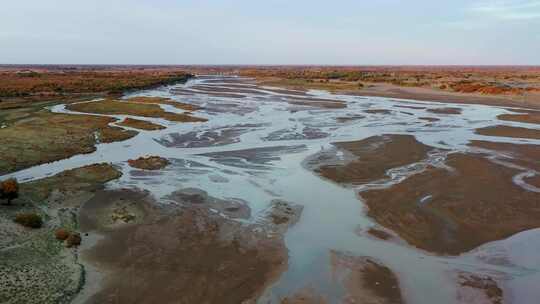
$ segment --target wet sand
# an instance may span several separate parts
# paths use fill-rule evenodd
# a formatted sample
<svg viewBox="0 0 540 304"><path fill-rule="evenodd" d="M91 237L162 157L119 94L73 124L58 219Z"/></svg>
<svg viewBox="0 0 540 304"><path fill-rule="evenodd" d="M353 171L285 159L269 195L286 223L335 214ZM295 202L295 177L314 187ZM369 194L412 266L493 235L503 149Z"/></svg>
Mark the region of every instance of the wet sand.
<svg viewBox="0 0 540 304"><path fill-rule="evenodd" d="M458 281L463 288L458 292L458 301L461 303L479 303L502 304L504 303L503 290L498 286L497 282L488 276L482 276L469 273L461 273L459 276Z"/></svg>
<svg viewBox="0 0 540 304"><path fill-rule="evenodd" d="M347 294L341 303L366 303L397 304L404 303L401 293L398 280L394 273L387 267L370 258L360 257L356 257L337 252L331 252L331 263L333 270L333 276L342 280L347 291Z"/></svg>
<svg viewBox="0 0 540 304"><path fill-rule="evenodd" d="M457 115L462 113L462 112L461 108L458 108L447 107L443 108L439 108L429 109L427 111L432 113L441 114L452 114Z"/></svg>
<svg viewBox="0 0 540 304"><path fill-rule="evenodd" d="M370 110L366 110L363 112L370 114L391 114L392 112L392 111L385 109L368 109Z"/></svg>
<svg viewBox="0 0 540 304"><path fill-rule="evenodd" d="M524 179L526 183L527 183L536 187L540 189L540 175L536 175L532 177L527 177Z"/></svg>
<svg viewBox="0 0 540 304"><path fill-rule="evenodd" d="M521 113L523 114L503 114L498 116L498 119L507 121L511 121L527 123L540 124L540 112L538 111L521 111L513 109L508 109L515 112Z"/></svg>
<svg viewBox="0 0 540 304"><path fill-rule="evenodd" d="M538 161L540 158L540 145L524 144L503 143L484 141L474 140L469 143L470 148L472 147L490 150L499 153L498 157L502 160L521 166L535 170L540 172L540 162Z"/></svg>
<svg viewBox="0 0 540 304"><path fill-rule="evenodd" d="M439 118L431 117L421 117L418 119L424 120L429 122L433 122L440 121L440 119Z"/></svg>
<svg viewBox="0 0 540 304"><path fill-rule="evenodd" d="M350 142L341 142L333 144L336 148L349 154L350 160L340 161L335 161L334 164L325 164L318 166L319 161L323 159L325 163L332 162L325 158L324 153L308 162L318 168L314 169L322 176L337 183L350 184L361 184L383 178L387 170L423 160L427 157L427 153L433 149L418 142L412 135L383 135L368 138L360 141Z"/></svg>
<svg viewBox="0 0 540 304"><path fill-rule="evenodd" d="M280 301L281 304L327 304L328 302L321 296L316 294L316 292L311 289L307 288L285 298Z"/></svg>
<svg viewBox="0 0 540 304"><path fill-rule="evenodd" d="M147 194L125 191L104 191L87 203L81 212L81 227L83 231L102 234L105 238L94 247L83 253L86 261L105 270L106 278L100 291L91 297L88 303L255 303L255 299L286 268L287 256L282 237L288 226L293 223L300 214L293 214L278 225L269 220L265 223L246 225L225 218L211 211L211 204L203 202L187 205L182 203L177 207L160 207L149 201ZM140 222L111 227L102 224L108 216L106 209L119 200L135 203L146 212ZM275 204L276 209L268 214L279 214L279 208L290 208ZM267 234L274 230L274 234Z"/></svg>
<svg viewBox="0 0 540 304"><path fill-rule="evenodd" d="M517 138L540 139L540 130L524 128L522 127L514 127L510 126L498 125L499 126L494 126L477 129L475 133L482 135L491 136L506 137Z"/></svg>
<svg viewBox="0 0 540 304"><path fill-rule="evenodd" d="M459 254L470 250L488 242L505 238L522 231L540 227L540 193L526 191L512 182L513 178L521 171L496 164L479 155L458 154L450 154L446 163L452 170L432 167L421 173L412 176L402 182L387 189L371 190L359 193L369 207L368 214L381 224L393 230L410 243L422 249L441 254Z"/></svg>

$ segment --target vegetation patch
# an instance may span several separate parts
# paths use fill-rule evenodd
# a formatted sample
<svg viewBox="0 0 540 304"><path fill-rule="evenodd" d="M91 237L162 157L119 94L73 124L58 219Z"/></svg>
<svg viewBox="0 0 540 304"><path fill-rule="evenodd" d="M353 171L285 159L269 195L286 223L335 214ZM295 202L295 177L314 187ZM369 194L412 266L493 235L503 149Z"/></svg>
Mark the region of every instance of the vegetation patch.
<svg viewBox="0 0 540 304"><path fill-rule="evenodd" d="M66 240L66 247L70 248L79 246L81 244L82 240L81 235L78 233L71 233Z"/></svg>
<svg viewBox="0 0 540 304"><path fill-rule="evenodd" d="M194 117L186 114L182 114L167 112L161 108L158 104L124 101L109 99L105 100L83 103L72 104L67 106L68 109L74 111L88 113L104 114L109 115L128 115L145 117L160 118L176 122L199 122L206 121L206 119Z"/></svg>
<svg viewBox="0 0 540 304"><path fill-rule="evenodd" d="M78 210L81 205L93 197L95 191L103 187L104 183L120 176L120 172L106 164L99 164L67 171L45 179L19 184L19 197L13 201L11 206L0 206L0 303L28 303L32 304L53 303L70 303L83 284L83 267L78 263L76 252L65 246L74 246L81 241L79 234L71 232L78 230ZM13 220L30 227L41 227L41 229L26 229ZM70 242L63 242L71 237Z"/></svg>
<svg viewBox="0 0 540 304"><path fill-rule="evenodd" d="M165 127L161 125L146 121L130 118L126 118L121 122L117 124L119 125L137 129L150 131L159 130L165 129Z"/></svg>
<svg viewBox="0 0 540 304"><path fill-rule="evenodd" d="M17 198L19 194L19 185L16 179L12 178L4 181L0 182L0 199L4 199L6 200L8 205L10 205L12 200Z"/></svg>
<svg viewBox="0 0 540 304"><path fill-rule="evenodd" d="M61 228L55 231L55 235L56 239L60 241L64 241L70 236L70 232L67 229Z"/></svg>
<svg viewBox="0 0 540 304"><path fill-rule="evenodd" d="M43 224L43 222L42 218L39 214L35 213L21 213L23 214L18 214L15 219L15 222L25 227L36 229L41 228Z"/></svg>
<svg viewBox="0 0 540 304"><path fill-rule="evenodd" d="M106 143L125 140L136 135L136 131L126 131L118 127L111 127L108 123L114 122L114 118L83 115L58 114L47 111L42 111L29 117L18 121L5 128L0 128L0 137L2 141L0 148L0 175L9 173L40 164L64 159L79 154L95 152L95 145L100 142Z"/></svg>
<svg viewBox="0 0 540 304"><path fill-rule="evenodd" d="M150 170L159 170L165 168L170 163L167 159L159 157L160 156L151 156L147 157L141 157L137 159L133 160L132 159L128 160L128 164L132 167L139 169Z"/></svg>

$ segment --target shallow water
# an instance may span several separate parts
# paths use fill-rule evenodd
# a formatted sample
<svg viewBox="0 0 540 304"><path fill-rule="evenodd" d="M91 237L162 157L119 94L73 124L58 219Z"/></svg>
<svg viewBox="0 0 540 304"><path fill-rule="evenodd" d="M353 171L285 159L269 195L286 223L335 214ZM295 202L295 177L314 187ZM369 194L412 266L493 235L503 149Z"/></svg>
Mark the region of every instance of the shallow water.
<svg viewBox="0 0 540 304"><path fill-rule="evenodd" d="M218 198L236 198L249 202L254 222L276 197L302 205L304 209L300 222L290 229L285 238L290 257L289 268L261 299L261 303L274 302L305 287L311 287L334 303L343 297L345 289L331 278L329 250L336 250L358 256L373 257L397 273L407 303L456 303L456 286L455 275L458 270L491 275L503 283L507 299L519 303L533 303L540 298L540 290L530 286L540 283L540 260L537 255L540 244L540 230L527 231L506 240L491 243L459 257L442 257L429 254L400 242L381 241L362 233L376 224L365 215L363 205L355 192L370 187L386 187L422 169L428 164L442 166L447 152L432 155L423 162L391 170L389 179L355 188L345 188L322 179L305 168L304 161L316 153L333 149L330 142L359 140L375 135L388 133L413 135L424 144L453 151L466 151L469 140L486 140L503 142L540 144L540 140L514 139L476 135L474 129L495 125L523 126L539 129L538 125L495 120L497 116L509 112L502 108L480 105L459 105L399 100L385 98L336 95L321 91L310 91L307 95L257 86L247 80L209 75L192 80L186 84L144 91L126 96L160 96L204 107L193 115L209 119L204 123L173 123L160 119L134 117L168 126L165 130L141 131L138 136L123 142L98 145L96 152L30 168L9 175L24 181L42 178L69 169L100 162L111 162L119 166L125 175L107 185L111 188L138 188L148 190L163 203L172 203L164 197L181 188L199 188ZM129 167L125 161L145 155L158 155L172 160L172 164L160 172L149 173ZM312 98L346 102L347 108L330 109L290 104L303 98L307 101ZM535 171L525 170L513 180L525 190L534 191L538 189L523 182L524 177L534 175ZM462 108L462 115L430 113L426 110L443 107ZM241 87L243 97L217 96L221 89L225 94ZM77 114L60 105L52 108L53 112ZM363 111L370 109L390 110L390 114L371 114ZM162 106L165 111L182 112L172 106ZM435 122L427 122L419 117L440 118ZM341 117L356 118L345 122L336 121ZM111 115L120 119L133 116ZM185 93L177 96L177 90Z"/></svg>

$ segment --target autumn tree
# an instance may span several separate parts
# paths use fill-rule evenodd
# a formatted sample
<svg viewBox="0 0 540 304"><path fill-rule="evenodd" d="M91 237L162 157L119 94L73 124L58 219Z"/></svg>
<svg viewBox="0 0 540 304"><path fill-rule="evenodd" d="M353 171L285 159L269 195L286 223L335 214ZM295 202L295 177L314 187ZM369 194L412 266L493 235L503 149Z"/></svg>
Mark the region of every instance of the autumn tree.
<svg viewBox="0 0 540 304"><path fill-rule="evenodd" d="M12 178L13 179L8 179L4 181L0 182L0 199L5 199L7 200L7 204L10 205L12 200L17 198L19 194L19 186L17 180Z"/></svg>

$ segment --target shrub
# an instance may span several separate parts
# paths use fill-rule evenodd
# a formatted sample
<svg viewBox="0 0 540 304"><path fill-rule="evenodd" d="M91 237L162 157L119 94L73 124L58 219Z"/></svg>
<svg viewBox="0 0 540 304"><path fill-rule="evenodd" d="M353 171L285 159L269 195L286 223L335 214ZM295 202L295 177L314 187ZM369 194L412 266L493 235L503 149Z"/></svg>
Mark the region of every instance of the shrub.
<svg viewBox="0 0 540 304"><path fill-rule="evenodd" d="M18 214L15 219L15 222L23 226L35 229L43 227L42 226L43 222L41 216L35 213L21 213L23 214Z"/></svg>
<svg viewBox="0 0 540 304"><path fill-rule="evenodd" d="M7 199L7 204L10 205L12 200L17 198L19 193L19 186L17 180L12 178L13 179L8 179L0 183L0 199Z"/></svg>
<svg viewBox="0 0 540 304"><path fill-rule="evenodd" d="M57 240L64 241L69 238L70 234L70 232L63 228L61 228L57 230L56 229L55 236Z"/></svg>
<svg viewBox="0 0 540 304"><path fill-rule="evenodd" d="M82 239L79 233L73 233L69 235L69 236L66 240L66 246L69 248L79 246L81 243Z"/></svg>

